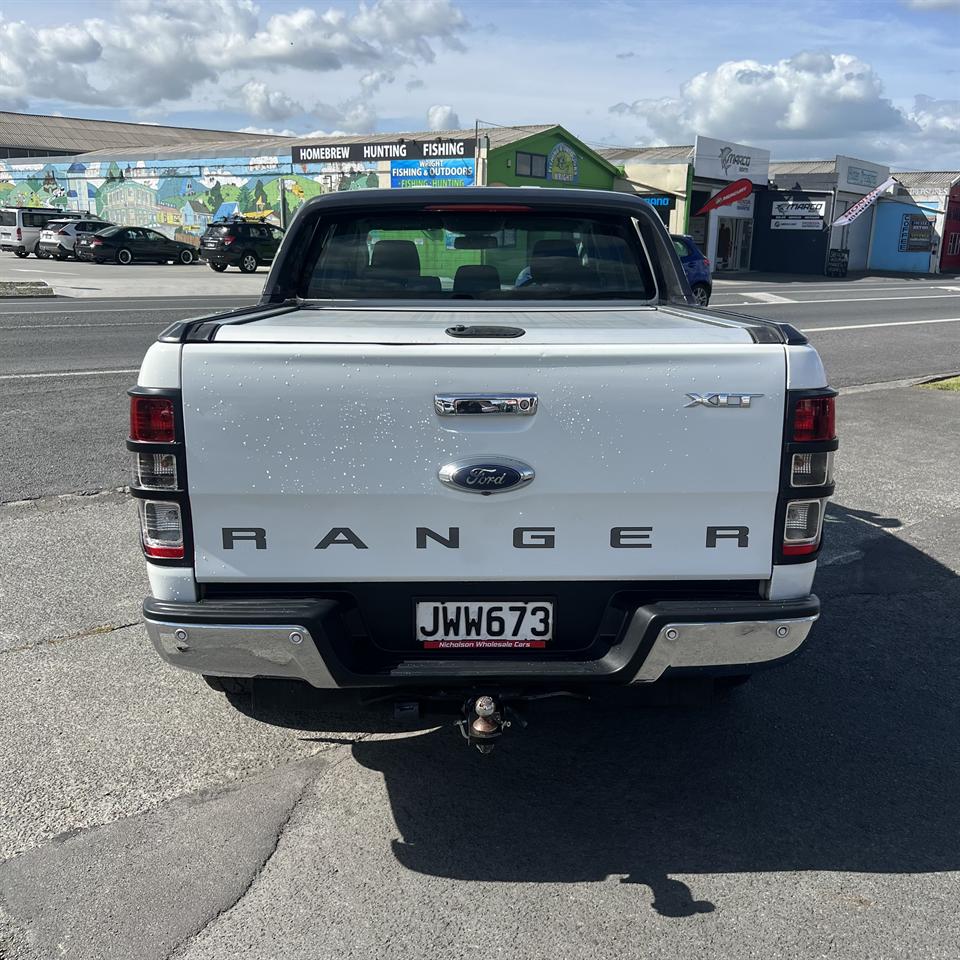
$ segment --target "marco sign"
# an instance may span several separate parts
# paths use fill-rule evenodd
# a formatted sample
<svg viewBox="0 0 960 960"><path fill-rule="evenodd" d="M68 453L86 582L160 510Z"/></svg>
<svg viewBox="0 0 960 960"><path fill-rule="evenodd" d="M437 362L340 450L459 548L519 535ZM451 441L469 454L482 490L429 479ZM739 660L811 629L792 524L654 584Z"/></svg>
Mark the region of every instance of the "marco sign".
<svg viewBox="0 0 960 960"><path fill-rule="evenodd" d="M694 150L694 175L701 178L735 182L741 179L748 179L755 184L766 184L769 172L770 152L751 145L730 142L697 135Z"/></svg>

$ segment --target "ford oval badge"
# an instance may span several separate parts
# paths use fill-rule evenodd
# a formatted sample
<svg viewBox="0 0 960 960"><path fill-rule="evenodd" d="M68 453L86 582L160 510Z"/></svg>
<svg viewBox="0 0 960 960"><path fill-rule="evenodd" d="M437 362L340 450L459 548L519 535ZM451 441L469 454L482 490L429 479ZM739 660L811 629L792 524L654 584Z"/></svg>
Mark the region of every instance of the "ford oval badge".
<svg viewBox="0 0 960 960"><path fill-rule="evenodd" d="M438 476L441 482L450 487L467 492L489 495L517 489L533 481L535 473L532 467L518 460L502 457L476 458L463 459L446 464L439 469Z"/></svg>

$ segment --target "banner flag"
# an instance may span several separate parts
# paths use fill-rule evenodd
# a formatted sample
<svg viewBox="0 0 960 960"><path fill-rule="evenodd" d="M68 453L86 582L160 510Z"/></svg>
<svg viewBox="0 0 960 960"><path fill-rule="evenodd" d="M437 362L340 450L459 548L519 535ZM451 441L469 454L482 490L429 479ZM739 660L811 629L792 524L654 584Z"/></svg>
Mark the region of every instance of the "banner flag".
<svg viewBox="0 0 960 960"><path fill-rule="evenodd" d="M882 193L898 182L895 177L891 176L872 191L864 196L833 222L832 226L846 226L853 222L873 204Z"/></svg>
<svg viewBox="0 0 960 960"><path fill-rule="evenodd" d="M729 205L745 199L753 192L753 182L748 178L742 178L730 184L722 189L697 211L693 216L698 217L718 207Z"/></svg>

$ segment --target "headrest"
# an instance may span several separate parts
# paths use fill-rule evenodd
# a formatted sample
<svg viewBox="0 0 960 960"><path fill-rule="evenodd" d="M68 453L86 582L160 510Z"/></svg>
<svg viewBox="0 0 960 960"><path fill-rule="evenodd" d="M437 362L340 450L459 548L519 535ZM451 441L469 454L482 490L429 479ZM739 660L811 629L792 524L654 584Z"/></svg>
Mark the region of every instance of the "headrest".
<svg viewBox="0 0 960 960"><path fill-rule="evenodd" d="M457 270L454 278L453 293L474 293L495 290L500 290L501 286L500 276L497 268L491 265L462 265Z"/></svg>
<svg viewBox="0 0 960 960"><path fill-rule="evenodd" d="M411 240L384 239L377 241L374 245L371 258L371 268L406 274L419 275L420 271L420 260L416 244Z"/></svg>
<svg viewBox="0 0 960 960"><path fill-rule="evenodd" d="M580 259L574 241L567 239L541 239L534 245L531 259L550 258L558 257Z"/></svg>

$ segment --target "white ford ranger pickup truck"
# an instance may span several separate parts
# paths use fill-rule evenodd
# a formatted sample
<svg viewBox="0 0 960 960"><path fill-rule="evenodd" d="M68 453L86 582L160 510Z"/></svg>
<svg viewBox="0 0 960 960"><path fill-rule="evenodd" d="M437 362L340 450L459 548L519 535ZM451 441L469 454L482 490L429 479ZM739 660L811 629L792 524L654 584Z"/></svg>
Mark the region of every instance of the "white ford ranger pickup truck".
<svg viewBox="0 0 960 960"><path fill-rule="evenodd" d="M172 324L151 347L130 396L132 477L152 595L143 603L147 630L161 657L176 666L201 673L218 689L240 691L255 678L299 679L317 688L361 688L412 703L431 697L462 697L465 734L480 744L499 735L511 699L692 676L741 677L797 652L820 612L812 587L826 503L833 491L834 399L817 352L789 325L695 305L670 239L653 209L636 196L590 190L470 188L338 193L309 200L295 216L256 306Z"/></svg>

